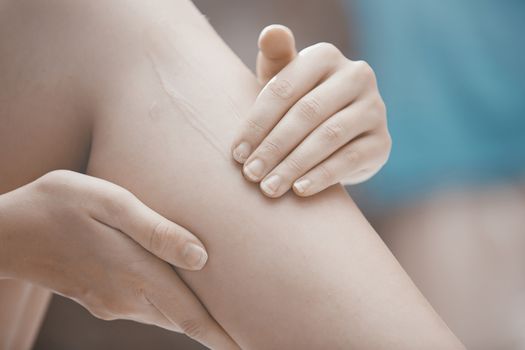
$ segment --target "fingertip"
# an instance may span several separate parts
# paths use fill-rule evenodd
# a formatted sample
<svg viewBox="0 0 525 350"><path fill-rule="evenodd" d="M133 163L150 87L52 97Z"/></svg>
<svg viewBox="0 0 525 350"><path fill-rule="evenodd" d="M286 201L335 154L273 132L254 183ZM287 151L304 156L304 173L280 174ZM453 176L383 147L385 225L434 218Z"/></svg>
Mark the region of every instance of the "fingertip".
<svg viewBox="0 0 525 350"><path fill-rule="evenodd" d="M292 187L295 194L302 197L306 197L312 195L312 180L303 178L296 181L294 183Z"/></svg>
<svg viewBox="0 0 525 350"><path fill-rule="evenodd" d="M270 59L277 59L286 58L295 55L295 40L292 32L288 27L278 24L273 24L266 27L262 30L258 40L258 46L264 56Z"/></svg>
<svg viewBox="0 0 525 350"><path fill-rule="evenodd" d="M249 156L251 152L251 146L248 142L244 141L243 141L232 147L232 158L240 164L244 164Z"/></svg>
<svg viewBox="0 0 525 350"><path fill-rule="evenodd" d="M183 258L186 265L188 269L193 270L201 270L205 266L208 259L208 255L205 249L199 245L192 243L187 243L184 249L183 254Z"/></svg>

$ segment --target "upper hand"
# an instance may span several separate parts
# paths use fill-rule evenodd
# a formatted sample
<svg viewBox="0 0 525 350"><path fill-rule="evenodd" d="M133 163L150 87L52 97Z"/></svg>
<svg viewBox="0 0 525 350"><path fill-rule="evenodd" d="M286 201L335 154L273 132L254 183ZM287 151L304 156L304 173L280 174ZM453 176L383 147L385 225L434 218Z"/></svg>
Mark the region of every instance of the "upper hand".
<svg viewBox="0 0 525 350"><path fill-rule="evenodd" d="M82 174L62 170L52 172L29 184L0 197L0 212L9 218L10 227L2 226L2 244L7 244L11 253L10 263L0 265L0 276L28 280L77 301L97 317L104 319L128 319L184 333L209 347L221 349L239 349L236 345L208 313L201 303L168 263L187 269L200 270L206 262L207 256L202 243L186 229L164 218L146 206L128 191L112 183Z"/></svg>
<svg viewBox="0 0 525 350"><path fill-rule="evenodd" d="M378 90L374 73L368 64L362 61L350 61L333 45L326 43L316 44L296 53L293 36L290 30L284 26L272 25L263 30L259 39L259 53L257 63L258 80L265 85L248 116L243 121L235 136L232 148L233 159L244 165L243 172L248 181L261 182L260 188L268 197L280 197L292 187L297 196L310 196L340 181L359 183L369 178L379 170L388 158L391 146L391 140L387 127L385 106Z"/></svg>

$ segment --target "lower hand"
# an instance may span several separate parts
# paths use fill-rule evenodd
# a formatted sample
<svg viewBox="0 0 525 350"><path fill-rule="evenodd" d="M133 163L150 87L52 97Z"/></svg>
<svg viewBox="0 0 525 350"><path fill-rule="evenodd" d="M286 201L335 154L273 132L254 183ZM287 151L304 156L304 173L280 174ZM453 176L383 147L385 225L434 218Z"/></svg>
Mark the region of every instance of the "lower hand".
<svg viewBox="0 0 525 350"><path fill-rule="evenodd" d="M1 259L0 276L23 279L50 289L76 301L88 309L95 316L105 320L126 319L154 325L186 334L205 345L219 349L239 349L231 339L209 314L193 293L178 276L169 263L185 269L201 269L206 262L207 256L202 243L186 229L162 217L139 201L134 195L122 188L109 182L69 171L54 171L30 184L0 196L0 215L2 255L10 255Z"/></svg>

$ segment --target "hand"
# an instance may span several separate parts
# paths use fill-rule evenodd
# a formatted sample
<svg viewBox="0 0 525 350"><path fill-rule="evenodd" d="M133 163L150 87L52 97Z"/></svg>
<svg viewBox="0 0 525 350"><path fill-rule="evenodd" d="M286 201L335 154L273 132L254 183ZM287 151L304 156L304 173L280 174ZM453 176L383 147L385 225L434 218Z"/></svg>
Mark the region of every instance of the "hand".
<svg viewBox="0 0 525 350"><path fill-rule="evenodd" d="M327 43L320 43L309 47L296 54L293 34L285 26L273 25L264 29L260 35L257 68L259 81L265 85L258 97L250 113L242 123L235 136L232 148L233 159L244 165L243 172L248 181L259 182L263 193L270 197L280 197L292 187L298 196L309 196L343 180L355 184L366 180L378 171L387 160L392 145L386 122L386 109L378 90L373 70L363 61L354 62L345 58L337 48Z"/></svg>
<svg viewBox="0 0 525 350"><path fill-rule="evenodd" d="M162 217L142 203L128 191L107 181L68 171L53 171L32 183L0 197L1 252L0 276L23 279L45 287L76 301L88 309L94 315L104 320L127 319L150 324L186 334L207 346L219 349L238 349L234 342L214 320L167 262L186 269L201 269L206 262L207 255L201 242L184 228Z"/></svg>

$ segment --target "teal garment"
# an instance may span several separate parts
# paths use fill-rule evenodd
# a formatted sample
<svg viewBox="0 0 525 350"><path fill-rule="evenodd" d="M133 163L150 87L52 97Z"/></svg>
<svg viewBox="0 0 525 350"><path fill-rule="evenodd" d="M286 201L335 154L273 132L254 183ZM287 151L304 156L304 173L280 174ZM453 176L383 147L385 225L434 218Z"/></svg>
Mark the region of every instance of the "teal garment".
<svg viewBox="0 0 525 350"><path fill-rule="evenodd" d="M351 28L357 38L360 57L368 61L376 72L380 89L388 110L389 126L393 140L393 148L389 162L378 175L364 185L368 194L386 202L398 202L446 186L459 186L509 180L525 176L525 0L439 0L347 0L345 3Z"/></svg>

